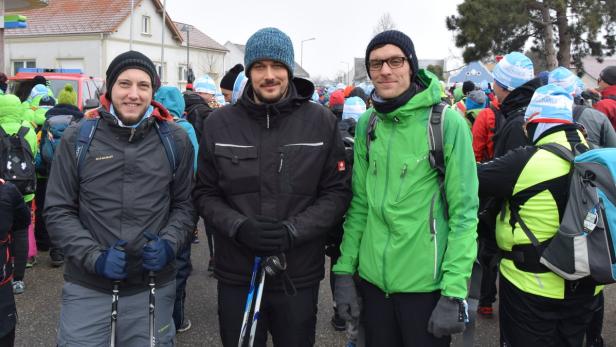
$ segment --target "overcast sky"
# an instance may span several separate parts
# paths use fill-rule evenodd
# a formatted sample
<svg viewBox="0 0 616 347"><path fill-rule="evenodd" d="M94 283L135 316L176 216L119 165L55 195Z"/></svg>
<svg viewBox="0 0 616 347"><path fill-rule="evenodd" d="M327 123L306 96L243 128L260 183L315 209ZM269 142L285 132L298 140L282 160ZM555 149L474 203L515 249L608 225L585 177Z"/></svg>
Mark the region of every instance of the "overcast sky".
<svg viewBox="0 0 616 347"><path fill-rule="evenodd" d="M405 0L307 1L282 0L238 1L166 0L167 11L173 20L188 23L196 27L223 45L228 41L245 45L248 38L258 29L271 26L279 28L290 36L294 45L296 62L300 62L301 41L314 37L316 40L304 42L303 48L303 66L312 76L333 77L339 72L347 69L347 61L352 68L353 57L364 57L365 48L373 35L373 30L382 14L389 12L398 30L410 36L414 43L418 59L440 59L460 55L453 42L453 35L445 28L445 17L456 13L456 6L463 0L421 0L417 1Z"/></svg>

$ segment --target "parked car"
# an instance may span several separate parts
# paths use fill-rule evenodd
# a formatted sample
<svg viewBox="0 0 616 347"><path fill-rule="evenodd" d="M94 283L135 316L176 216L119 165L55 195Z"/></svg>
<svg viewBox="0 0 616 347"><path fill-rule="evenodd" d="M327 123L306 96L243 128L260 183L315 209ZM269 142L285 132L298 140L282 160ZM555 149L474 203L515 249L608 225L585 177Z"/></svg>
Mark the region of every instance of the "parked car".
<svg viewBox="0 0 616 347"><path fill-rule="evenodd" d="M16 95L23 101L27 99L34 84L32 79L38 75L45 77L48 82L48 86L56 97L64 87L66 83L71 83L77 94L77 106L80 110L84 111L89 109L96 108L100 105L99 98L102 93L103 83L103 79L85 75L80 69L54 69L32 68L21 68L15 76L9 77L8 88L7 92Z"/></svg>

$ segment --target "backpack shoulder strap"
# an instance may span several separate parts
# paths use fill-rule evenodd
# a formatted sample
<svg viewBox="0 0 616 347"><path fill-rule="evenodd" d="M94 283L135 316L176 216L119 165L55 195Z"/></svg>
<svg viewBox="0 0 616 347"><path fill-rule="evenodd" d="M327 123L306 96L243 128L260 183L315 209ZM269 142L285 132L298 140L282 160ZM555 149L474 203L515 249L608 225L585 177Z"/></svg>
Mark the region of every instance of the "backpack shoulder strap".
<svg viewBox="0 0 616 347"><path fill-rule="evenodd" d="M366 159L369 163L369 151L371 142L375 140L376 138L376 127L378 120L378 118L375 110L373 109L370 115L367 128L366 131Z"/></svg>
<svg viewBox="0 0 616 347"><path fill-rule="evenodd" d="M579 119L582 114L587 107L583 105L574 105L573 110L572 117L573 115L573 120L577 123Z"/></svg>
<svg viewBox="0 0 616 347"><path fill-rule="evenodd" d="M443 204L445 218L449 219L448 210L448 206L445 189L445 177L446 169L443 140L444 136L444 118L449 105L442 103L434 105L431 109L428 124L429 163L431 167L437 171L437 176L439 184L439 191ZM436 193L432 199L430 211L430 217L431 221L430 225L432 233L436 234L435 226L434 217L434 211L433 211L436 200Z"/></svg>
<svg viewBox="0 0 616 347"><path fill-rule="evenodd" d="M1 125L0 126L0 137L7 137L8 135L5 131Z"/></svg>
<svg viewBox="0 0 616 347"><path fill-rule="evenodd" d="M173 173L174 175L178 167L180 159L177 153L177 148L175 140L172 135L169 126L168 122L163 120L157 120L155 123L155 127L158 134L163 145Z"/></svg>
<svg viewBox="0 0 616 347"><path fill-rule="evenodd" d="M559 144L555 143L550 143L543 145L539 146L539 148L546 150L571 163L573 163L574 159L574 155L572 151L565 147Z"/></svg>
<svg viewBox="0 0 616 347"><path fill-rule="evenodd" d="M77 160L77 166L78 174L80 174L83 166L87 152L93 138L95 132L98 126L99 118L93 118L89 119L85 119L79 124L78 129L78 136L77 140L75 144L75 153Z"/></svg>

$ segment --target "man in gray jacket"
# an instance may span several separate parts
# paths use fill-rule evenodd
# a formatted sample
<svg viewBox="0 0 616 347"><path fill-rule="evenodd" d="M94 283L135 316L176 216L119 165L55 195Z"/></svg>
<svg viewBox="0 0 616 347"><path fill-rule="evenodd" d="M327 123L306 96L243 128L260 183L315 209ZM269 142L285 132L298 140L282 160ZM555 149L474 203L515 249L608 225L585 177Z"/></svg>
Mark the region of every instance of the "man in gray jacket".
<svg viewBox="0 0 616 347"><path fill-rule="evenodd" d="M186 242L195 225L195 215L191 197L193 170L193 149L185 132L175 124L166 109L152 99L160 83L152 60L139 52L131 51L121 54L112 61L106 73L107 92L101 99L101 108L87 114L85 119L67 129L57 150L49 179L44 212L49 233L54 243L62 247L66 257L62 303L57 341L59 346L98 346L110 344L112 288L119 288L114 345L121 346L149 346L148 302L150 276L155 275L155 320L154 337L157 346L172 346L175 334L172 314L175 292L175 255Z"/></svg>

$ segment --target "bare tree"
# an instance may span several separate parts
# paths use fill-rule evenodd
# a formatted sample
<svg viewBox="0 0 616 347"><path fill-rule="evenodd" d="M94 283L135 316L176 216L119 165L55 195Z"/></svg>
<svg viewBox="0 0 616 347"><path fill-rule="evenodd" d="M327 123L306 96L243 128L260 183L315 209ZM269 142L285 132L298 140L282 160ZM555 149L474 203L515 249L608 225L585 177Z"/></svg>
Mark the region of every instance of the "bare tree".
<svg viewBox="0 0 616 347"><path fill-rule="evenodd" d="M396 24L395 24L391 15L388 11L381 16L377 22L377 23L373 30L373 36L375 36L380 33L387 30L396 29Z"/></svg>

